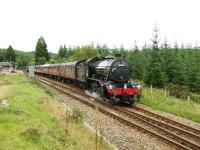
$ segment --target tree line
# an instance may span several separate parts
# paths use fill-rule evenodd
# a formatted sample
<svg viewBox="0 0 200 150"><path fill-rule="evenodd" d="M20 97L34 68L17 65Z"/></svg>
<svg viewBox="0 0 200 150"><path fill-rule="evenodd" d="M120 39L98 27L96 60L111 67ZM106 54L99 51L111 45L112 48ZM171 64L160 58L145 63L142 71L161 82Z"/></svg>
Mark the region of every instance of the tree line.
<svg viewBox="0 0 200 150"><path fill-rule="evenodd" d="M121 53L126 60L131 64L132 68L132 78L144 81L145 84L160 88L165 88L171 84L175 85L179 85L185 87L191 91L200 92L200 47L196 46L194 47L190 46L185 48L183 44L180 46L175 42L174 46L170 46L165 37L164 43L159 43L158 30L157 26L155 26L152 40L152 44L150 45L145 44L140 50L136 43L133 49L126 49L122 46L119 48L110 48L105 45L98 45L94 46L93 44L80 47L71 48L71 47L67 48L64 46L59 49L58 56L59 58L63 58L64 62L67 61L85 59L98 56L102 56L113 55L117 53ZM59 60L62 62L62 59ZM65 53L62 52L65 51Z"/></svg>
<svg viewBox="0 0 200 150"><path fill-rule="evenodd" d="M163 88L169 85L169 84L173 84L182 86L186 86L190 91L196 91L200 92L200 47L183 47L183 44L180 48L177 43L172 47L170 47L166 39L160 46L158 39L157 29L155 27L154 31L154 35L152 41L152 45L144 45L142 49L139 49L137 45L131 49L126 49L122 46L119 48L109 48L105 45L99 45L93 46L92 44L80 47L70 48L64 48L66 52L62 56L63 52L61 47L58 54L59 62L63 62L75 60L87 59L93 57L112 55L114 55L117 53L121 53L126 60L131 64L132 70L132 78L144 81L145 84L155 86L153 87Z"/></svg>
<svg viewBox="0 0 200 150"><path fill-rule="evenodd" d="M93 57L105 56L109 55L113 55L117 53L121 53L126 60L131 64L132 70L132 78L144 81L145 84L160 88L166 87L166 85L173 84L187 87L189 90L194 91L200 92L200 47L197 46L193 47L184 47L183 45L179 46L176 42L172 48L168 43L166 38L163 43L159 43L158 33L158 29L155 25L151 45L146 44L141 48L139 49L136 43L134 47L130 49L126 49L122 46L119 48L109 48L106 44L102 45L98 44L96 45L92 44L81 46L72 47L72 46L61 45L58 50L58 54L55 55L48 53L47 45L43 37L40 37L37 42L35 52L30 53L20 52L14 51L10 45L7 50L3 50L4 54L0 50L0 61L5 60L10 61L8 60L16 61L18 67L21 68L31 64L60 63L77 60L86 59ZM15 56L15 52L19 55Z"/></svg>

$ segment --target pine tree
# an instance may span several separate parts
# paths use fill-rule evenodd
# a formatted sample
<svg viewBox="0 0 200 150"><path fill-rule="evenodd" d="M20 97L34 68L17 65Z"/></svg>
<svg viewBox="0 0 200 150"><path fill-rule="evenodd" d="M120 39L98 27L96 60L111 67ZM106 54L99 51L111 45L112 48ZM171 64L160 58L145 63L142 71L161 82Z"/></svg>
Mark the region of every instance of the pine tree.
<svg viewBox="0 0 200 150"><path fill-rule="evenodd" d="M62 45L61 45L58 51L58 57L62 58L63 56L63 49Z"/></svg>
<svg viewBox="0 0 200 150"><path fill-rule="evenodd" d="M63 57L65 57L66 58L68 54L68 51L65 44L63 47Z"/></svg>
<svg viewBox="0 0 200 150"><path fill-rule="evenodd" d="M58 56L61 58L66 58L67 57L69 53L65 45L63 46L61 45L58 51Z"/></svg>
<svg viewBox="0 0 200 150"><path fill-rule="evenodd" d="M173 64L173 68L174 67L172 71L172 69L170 69L172 73L173 70L173 75L172 77L171 75L171 79L170 81L175 84L184 85L185 83L186 77L184 76L186 76L185 72L186 74L186 69L187 67L185 65L185 60L183 59L184 55L184 51L183 53L182 50L177 47L179 47L177 43L176 41L173 50L172 48L173 53L172 55L174 56L168 56L174 58L171 60Z"/></svg>
<svg viewBox="0 0 200 150"><path fill-rule="evenodd" d="M178 47L179 49L178 44L176 40L174 44L174 49L178 49Z"/></svg>
<svg viewBox="0 0 200 150"><path fill-rule="evenodd" d="M50 57L47 49L47 44L45 42L44 38L42 37L41 36L38 40L36 47L35 54L35 61L37 64L44 63L48 61L49 61Z"/></svg>
<svg viewBox="0 0 200 150"><path fill-rule="evenodd" d="M10 45L7 50L6 55L6 60L9 61L16 61L16 57L15 52L12 47L11 45Z"/></svg>
<svg viewBox="0 0 200 150"><path fill-rule="evenodd" d="M141 80L143 79L144 67L144 58L142 52L143 51L140 51L137 45L137 44L136 40L134 43L134 47L133 51L130 52L129 61L132 67L132 69L133 77L137 79Z"/></svg>
<svg viewBox="0 0 200 150"><path fill-rule="evenodd" d="M185 47L183 42L181 45L181 49L184 49Z"/></svg>
<svg viewBox="0 0 200 150"><path fill-rule="evenodd" d="M190 55L186 55L190 57L186 58L189 60L186 62L188 67L187 78L187 82L188 86L191 91L196 91L200 92L200 66L199 68L200 64L200 52L197 47L194 49L190 49L186 52Z"/></svg>
<svg viewBox="0 0 200 150"><path fill-rule="evenodd" d="M161 57L158 44L159 44L158 35L159 28L158 30L157 25L155 25L153 37L152 42L152 51L151 49L149 64L147 66L145 76L145 83L152 85L159 88L164 87L165 81L166 80L165 75L163 71L162 65L163 61L162 57Z"/></svg>
<svg viewBox="0 0 200 150"><path fill-rule="evenodd" d="M164 49L168 49L169 47L167 40L167 38L165 36L164 45L163 43Z"/></svg>
<svg viewBox="0 0 200 150"><path fill-rule="evenodd" d="M176 64L177 66L176 61L177 59L175 55L175 50L169 47L166 37L165 36L165 40L163 46L161 50L161 54L164 62L163 63L162 67L164 68L164 72L166 76L168 81L171 82L173 81L173 79L176 75ZM177 46L178 48L178 45Z"/></svg>

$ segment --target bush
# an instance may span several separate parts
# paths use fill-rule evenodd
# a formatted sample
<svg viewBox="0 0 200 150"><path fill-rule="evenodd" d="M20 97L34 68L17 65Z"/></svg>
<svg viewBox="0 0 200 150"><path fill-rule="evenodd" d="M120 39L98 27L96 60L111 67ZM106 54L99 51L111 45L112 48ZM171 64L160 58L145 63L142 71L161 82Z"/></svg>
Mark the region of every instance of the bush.
<svg viewBox="0 0 200 150"><path fill-rule="evenodd" d="M26 138L31 140L35 142L38 142L40 139L41 134L38 129L34 128L30 128L26 129L26 130L23 134Z"/></svg>
<svg viewBox="0 0 200 150"><path fill-rule="evenodd" d="M72 111L72 120L76 122L77 123L83 122L83 118L84 116L83 112L77 107L75 107Z"/></svg>
<svg viewBox="0 0 200 150"><path fill-rule="evenodd" d="M190 94L186 88L186 87L178 85L172 84L170 85L169 86L169 92L170 96L173 96L177 98L187 99L188 96L190 96Z"/></svg>
<svg viewBox="0 0 200 150"><path fill-rule="evenodd" d="M192 95L191 98L191 100L195 101L195 102L200 104L200 96L196 95Z"/></svg>

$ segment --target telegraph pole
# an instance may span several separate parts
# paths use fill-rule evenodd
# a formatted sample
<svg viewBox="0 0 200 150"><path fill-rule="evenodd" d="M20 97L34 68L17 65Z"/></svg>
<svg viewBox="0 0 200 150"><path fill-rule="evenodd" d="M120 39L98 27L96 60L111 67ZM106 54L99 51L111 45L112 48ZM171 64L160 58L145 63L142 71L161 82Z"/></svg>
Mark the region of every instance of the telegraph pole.
<svg viewBox="0 0 200 150"><path fill-rule="evenodd" d="M10 73L11 71L11 54L10 56Z"/></svg>

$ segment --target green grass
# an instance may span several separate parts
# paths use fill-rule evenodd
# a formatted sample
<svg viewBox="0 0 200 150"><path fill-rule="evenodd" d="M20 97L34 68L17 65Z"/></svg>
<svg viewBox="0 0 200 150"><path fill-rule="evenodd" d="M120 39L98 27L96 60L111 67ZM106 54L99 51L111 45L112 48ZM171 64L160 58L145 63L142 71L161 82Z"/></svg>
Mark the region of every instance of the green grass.
<svg viewBox="0 0 200 150"><path fill-rule="evenodd" d="M151 92L150 88L146 87L144 89L142 98L141 103L142 103L154 109L156 109L174 114L174 115L182 117L196 122L200 123L200 104L195 102L191 100L178 99L173 97L167 96L167 94L162 90L153 88L152 93Z"/></svg>
<svg viewBox="0 0 200 150"><path fill-rule="evenodd" d="M95 149L95 136L86 128L82 124L78 124L71 122L66 122L66 111L62 103L56 101L54 96L48 90L37 84L36 84L31 80L23 75L0 75L0 83L4 81L10 81L5 84L0 85L0 99L8 99L10 105L6 108L0 107L0 149L6 150L15 149L31 149L35 150L40 149L68 149L73 150L84 149ZM97 146L100 149L110 149L107 145L103 144ZM66 128L69 131L66 134Z"/></svg>

